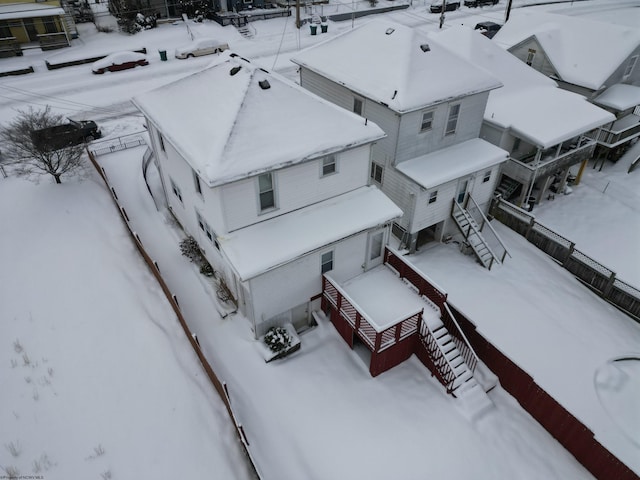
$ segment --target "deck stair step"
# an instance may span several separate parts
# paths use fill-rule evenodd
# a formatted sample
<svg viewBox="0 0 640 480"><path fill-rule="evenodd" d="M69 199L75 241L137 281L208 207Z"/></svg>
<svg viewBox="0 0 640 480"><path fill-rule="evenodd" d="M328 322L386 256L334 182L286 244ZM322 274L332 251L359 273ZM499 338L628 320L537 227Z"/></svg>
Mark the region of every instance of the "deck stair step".
<svg viewBox="0 0 640 480"><path fill-rule="evenodd" d="M452 215L460 231L465 237L466 241L471 247L481 264L489 269L493 263L500 263L499 259L494 254L483 236L477 223L470 213L461 205L454 201L454 208Z"/></svg>

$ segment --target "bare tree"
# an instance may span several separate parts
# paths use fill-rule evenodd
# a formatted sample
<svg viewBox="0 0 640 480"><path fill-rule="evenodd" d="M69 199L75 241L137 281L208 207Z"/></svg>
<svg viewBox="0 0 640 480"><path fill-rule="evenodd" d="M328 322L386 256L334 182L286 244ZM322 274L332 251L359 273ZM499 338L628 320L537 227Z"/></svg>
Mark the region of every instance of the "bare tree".
<svg viewBox="0 0 640 480"><path fill-rule="evenodd" d="M44 110L36 110L31 107L27 110L18 110L19 115L11 122L0 130L0 138L3 143L2 154L4 158L4 163L14 167L13 171L20 176L47 175L53 176L57 184L60 184L62 175L80 172L86 167L82 157L84 149L83 145L72 145L57 149L53 148L45 142L35 142L33 132L42 129L60 125L66 122L65 118L61 115L52 113L48 105Z"/></svg>

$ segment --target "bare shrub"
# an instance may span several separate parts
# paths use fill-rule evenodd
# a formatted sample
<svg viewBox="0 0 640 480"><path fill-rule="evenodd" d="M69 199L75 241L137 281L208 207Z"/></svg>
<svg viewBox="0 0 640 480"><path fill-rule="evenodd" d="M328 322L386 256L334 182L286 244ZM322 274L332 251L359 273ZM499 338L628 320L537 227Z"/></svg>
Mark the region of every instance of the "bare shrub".
<svg viewBox="0 0 640 480"><path fill-rule="evenodd" d="M10 443L6 444L5 443L5 447L10 454L15 458L16 458L21 454L22 450L21 446L19 441L11 441Z"/></svg>

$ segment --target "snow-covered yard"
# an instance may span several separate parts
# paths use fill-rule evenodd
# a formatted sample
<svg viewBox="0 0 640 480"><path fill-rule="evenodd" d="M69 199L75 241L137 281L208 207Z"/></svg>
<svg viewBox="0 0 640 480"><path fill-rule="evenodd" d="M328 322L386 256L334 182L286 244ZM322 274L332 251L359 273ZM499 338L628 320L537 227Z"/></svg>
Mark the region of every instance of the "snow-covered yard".
<svg viewBox="0 0 640 480"><path fill-rule="evenodd" d="M251 478L234 429L156 282L138 254L101 181L94 172L87 180L65 179L63 185L0 177L0 317L0 385L0 466L48 478ZM213 288L179 252L180 232L163 211L158 212L142 181L140 163L143 147L100 157L141 239L159 265L216 372L229 386L232 405L247 434L251 451L263 478L366 478L583 479L591 476L499 386L489 394L497 408L471 423L415 357L377 378L370 377L360 349L351 351L327 321L301 336L302 349L287 359L266 364L244 318L236 314L222 319ZM640 449L617 424L635 425L609 416L613 409L635 412L624 400L640 396L636 386L621 395L604 393L606 409L596 396L604 392L594 388L583 402L580 388L613 378L605 363L618 353L638 355L639 327L619 312L598 299L532 246L505 230L514 260L489 273L448 245L422 252L428 274L449 291L453 303L474 320L495 319L505 323L484 323L499 339L517 347L522 360L544 368L538 379L543 387L563 383L562 396L586 418L594 411L604 439L625 443L619 455L639 472ZM49 104L58 112L98 119L107 138L142 130L142 120L128 101L133 96L208 66L211 57L182 60L173 59L172 49L190 40L181 22L130 36L85 32L71 49L45 53L31 50L21 58L0 60L0 71L33 63L36 73L1 81L0 120L4 123L15 115L16 108ZM640 286L638 185L640 169L627 176L622 165L607 164L601 173L590 168L572 194L535 206L536 218L576 242L579 248L618 272L621 279ZM311 37L307 30L295 31L292 18L254 22L255 36L246 40L234 29L207 22L192 27L202 35L219 37L248 59L295 79L297 71L287 58L300 49L350 28L352 22L330 23L328 34ZM43 60L62 61L85 55L146 46L150 67L94 77L89 64L46 72ZM388 16L395 21L429 29L437 28L438 15L427 14L424 2ZM450 24L503 19L503 6L447 13ZM529 349L527 339L560 326L564 335L554 348ZM619 5L638 6L637 0L594 0L563 7L590 12ZM567 363L579 373L577 384L560 374L547 351L574 354ZM526 312L521 329L514 320L515 312ZM168 49L169 61L161 62L157 50ZM486 302L494 293L509 302Z"/></svg>

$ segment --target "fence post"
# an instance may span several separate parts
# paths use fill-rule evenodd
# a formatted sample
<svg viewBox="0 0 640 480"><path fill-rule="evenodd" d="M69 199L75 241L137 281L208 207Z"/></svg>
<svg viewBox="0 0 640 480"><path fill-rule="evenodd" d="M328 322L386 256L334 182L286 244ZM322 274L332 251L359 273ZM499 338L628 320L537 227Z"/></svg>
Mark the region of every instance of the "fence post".
<svg viewBox="0 0 640 480"><path fill-rule="evenodd" d="M569 251L565 259L563 260L562 265L566 268L567 263L574 251L575 247L575 243L573 242L571 242L569 247Z"/></svg>
<svg viewBox="0 0 640 480"><path fill-rule="evenodd" d="M535 219L534 217L530 217L529 224L527 227L526 233L525 234L525 238L529 241L530 241L529 237L532 230L535 224Z"/></svg>

